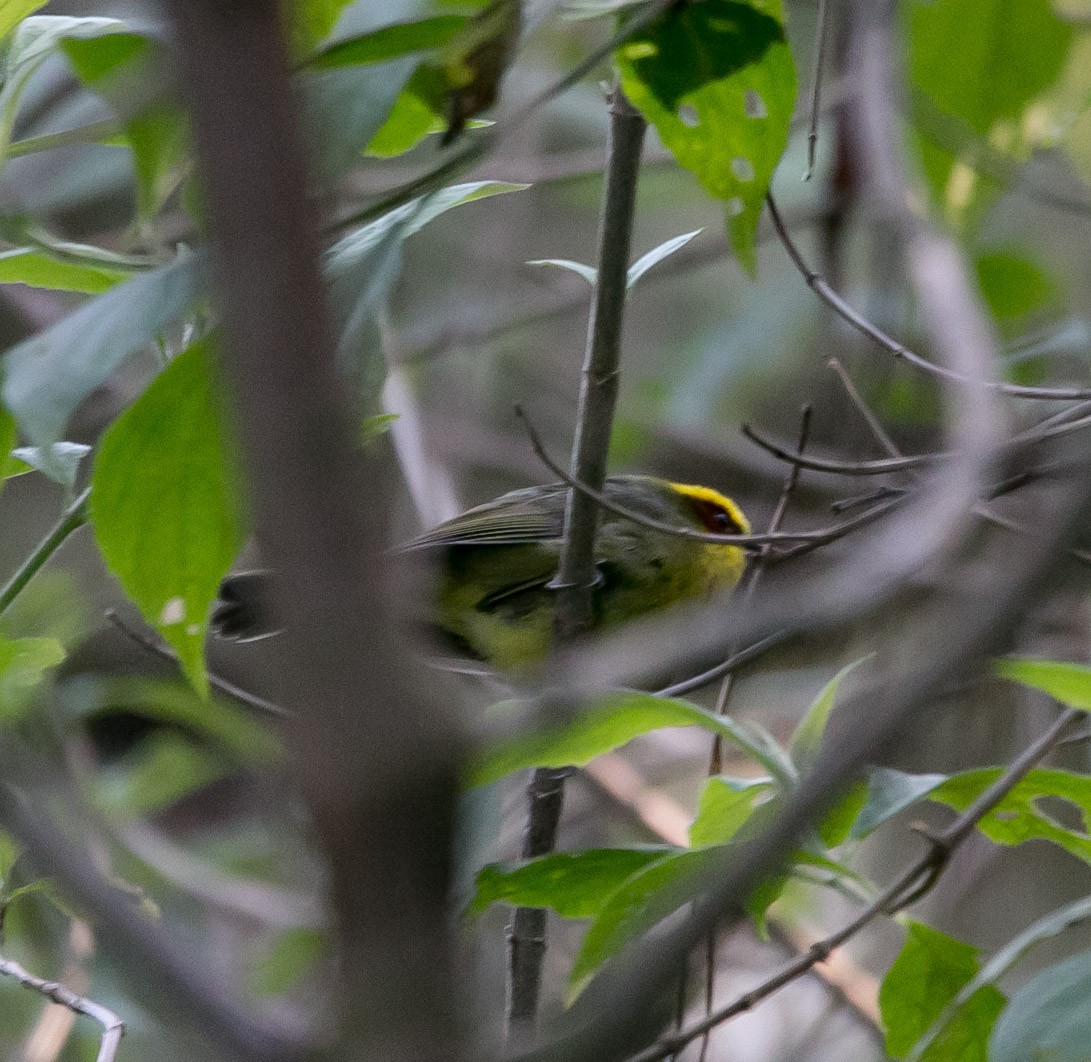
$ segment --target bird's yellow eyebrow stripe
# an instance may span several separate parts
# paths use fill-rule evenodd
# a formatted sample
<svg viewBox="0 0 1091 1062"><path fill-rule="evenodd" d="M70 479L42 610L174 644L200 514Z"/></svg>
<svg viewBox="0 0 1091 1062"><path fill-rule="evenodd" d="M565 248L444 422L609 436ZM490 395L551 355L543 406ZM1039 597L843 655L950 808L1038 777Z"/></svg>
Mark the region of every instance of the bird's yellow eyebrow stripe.
<svg viewBox="0 0 1091 1062"><path fill-rule="evenodd" d="M668 485L679 493L697 500L711 503L724 509L745 534L749 534L751 529L749 522L737 505L729 498L714 489L705 486L684 484L672 482Z"/></svg>

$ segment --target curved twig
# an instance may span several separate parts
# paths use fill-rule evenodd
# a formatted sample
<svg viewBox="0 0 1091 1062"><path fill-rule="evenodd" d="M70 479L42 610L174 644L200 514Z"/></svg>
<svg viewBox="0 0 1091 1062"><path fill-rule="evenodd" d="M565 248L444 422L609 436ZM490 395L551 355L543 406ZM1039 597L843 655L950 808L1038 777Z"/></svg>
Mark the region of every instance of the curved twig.
<svg viewBox="0 0 1091 1062"><path fill-rule="evenodd" d="M813 547L831 542L875 521L892 509L902 499L894 499L877 505L849 521L827 528L808 531L763 533L740 535L715 534L676 526L632 511L618 504L606 495L575 479L555 462L546 450L537 431L520 405L516 405L515 412L527 433L535 453L546 467L564 483L595 501L602 508L636 524L675 537L722 545L737 545L744 548L755 549L777 543L807 543Z"/></svg>
<svg viewBox="0 0 1091 1062"><path fill-rule="evenodd" d="M103 1030L96 1062L114 1062L120 1042L125 1030L125 1023L118 1014L106 1007L80 995L63 984L55 981L48 981L32 974L17 962L0 956L0 975L11 977L27 988L76 1014L92 1018Z"/></svg>
<svg viewBox="0 0 1091 1062"><path fill-rule="evenodd" d="M851 306L830 285L823 277L808 266L784 225L774 198L770 192L766 199L771 219L778 237L796 268L814 293L847 323L871 339L888 352L934 378L950 383L968 384L1013 396L1032 399L1069 401L1091 399L1091 388L1040 387L985 380L975 380L955 370L928 360L892 338Z"/></svg>

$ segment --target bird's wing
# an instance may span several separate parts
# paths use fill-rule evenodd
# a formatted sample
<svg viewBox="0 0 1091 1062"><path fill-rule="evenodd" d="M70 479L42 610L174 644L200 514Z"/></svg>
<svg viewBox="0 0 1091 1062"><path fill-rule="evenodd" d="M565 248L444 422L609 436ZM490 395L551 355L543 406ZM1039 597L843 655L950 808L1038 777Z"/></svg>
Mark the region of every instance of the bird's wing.
<svg viewBox="0 0 1091 1062"><path fill-rule="evenodd" d="M404 549L416 549L443 546L517 545L559 539L563 533L564 489L536 488L529 490L515 491L492 502L476 507L433 528L405 544Z"/></svg>

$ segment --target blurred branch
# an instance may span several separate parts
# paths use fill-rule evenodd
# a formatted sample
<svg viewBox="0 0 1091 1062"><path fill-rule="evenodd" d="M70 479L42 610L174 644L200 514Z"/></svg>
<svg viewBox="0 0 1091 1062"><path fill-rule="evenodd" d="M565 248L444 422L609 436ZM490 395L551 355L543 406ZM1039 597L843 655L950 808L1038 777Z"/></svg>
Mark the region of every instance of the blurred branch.
<svg viewBox="0 0 1091 1062"><path fill-rule="evenodd" d="M1086 713L1069 708L1061 714L1049 729L1024 751L972 805L939 834L922 834L928 842L928 850L908 868L872 903L843 928L811 946L806 952L783 966L773 977L680 1032L633 1056L629 1062L659 1062L718 1025L749 1011L759 1003L828 959L831 952L841 947L879 916L891 916L918 901L934 887L955 853L973 832L984 817L996 808L1029 771L1059 743L1065 729Z"/></svg>
<svg viewBox="0 0 1091 1062"><path fill-rule="evenodd" d="M646 121L617 87L609 100L610 128L606 181L600 226L597 281L588 326L587 350L582 375L571 462L572 476L600 491L604 485L619 384L623 323L636 196ZM594 620L592 592L599 578L595 549L599 515L594 499L571 489L566 500L563 537L557 574L550 587L555 591L553 629L557 644L564 644L590 629ZM509 929L509 969L508 1034L533 1027L537 1012L545 946L546 910L538 908L516 908ZM537 768L528 787L528 822L521 855L529 859L553 851L563 804L564 770Z"/></svg>
<svg viewBox="0 0 1091 1062"><path fill-rule="evenodd" d="M0 616L7 610L30 581L70 535L88 521L88 502L91 488L87 488L65 509L58 521L26 559L17 571L0 590Z"/></svg>
<svg viewBox="0 0 1091 1062"><path fill-rule="evenodd" d="M77 1014L87 1016L97 1023L103 1030L96 1062L114 1062L120 1042L125 1030L125 1023L117 1014L106 1007L78 994L59 982L47 981L32 974L15 961L0 957L0 974L13 978L25 987L42 995L53 1002Z"/></svg>
<svg viewBox="0 0 1091 1062"><path fill-rule="evenodd" d="M285 708L256 694L252 693L213 673L208 671L208 680L211 687L242 704L265 714L283 717L289 714ZM130 626L113 608L104 611L104 617L117 629L136 645L150 653L177 666L181 666L177 654L166 644Z"/></svg>
<svg viewBox="0 0 1091 1062"><path fill-rule="evenodd" d="M52 823L14 790L11 783L29 770L25 763L17 762L10 748L0 763L7 783L0 786L0 821L28 853L39 872L53 879L62 893L71 899L100 931L100 943L119 968L143 1006L161 1015L167 1024L188 1030L216 1048L211 1057L251 1062L295 1062L309 1057L303 1043L287 1027L274 1025L249 1014L211 968L194 960L186 946L139 910L132 895L105 878L94 865L88 853L68 840Z"/></svg>
<svg viewBox="0 0 1091 1062"><path fill-rule="evenodd" d="M340 976L331 1006L335 1019L331 1057L445 1062L459 1053L461 1024L456 1015L453 942L447 910L463 737L433 674L426 681L406 660L384 557L387 484L371 455L360 456L344 378L338 372L318 266L318 227L307 185L277 0L169 0L184 91L188 96L203 175L206 216L214 237L225 328L224 369L234 407L253 520L264 558L278 572L276 604L287 625L271 683L290 712L283 728L327 865ZM403 189L379 210L418 193Z"/></svg>
<svg viewBox="0 0 1091 1062"><path fill-rule="evenodd" d="M828 9L828 0L819 0L816 22L816 41L812 72L812 82L807 143L807 163L803 178L804 182L810 180L814 170L818 137L818 124L821 107L822 83L829 26Z"/></svg>

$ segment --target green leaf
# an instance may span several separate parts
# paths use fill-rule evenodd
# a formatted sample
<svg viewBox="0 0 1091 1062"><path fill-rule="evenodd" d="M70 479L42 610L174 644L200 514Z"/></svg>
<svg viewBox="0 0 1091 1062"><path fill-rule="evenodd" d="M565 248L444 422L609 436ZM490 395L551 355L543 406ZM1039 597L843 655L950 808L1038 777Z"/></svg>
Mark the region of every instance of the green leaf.
<svg viewBox="0 0 1091 1062"><path fill-rule="evenodd" d="M724 856L724 848L717 847L675 852L649 864L629 877L606 901L585 934L569 976L569 998L576 996L603 963L676 910L686 899L686 887Z"/></svg>
<svg viewBox="0 0 1091 1062"><path fill-rule="evenodd" d="M1011 846L1032 840L1046 840L1058 845L1084 862L1091 863L1091 777L1062 770L1040 768L1032 771L979 822L978 829L994 843ZM928 799L962 812L1001 775L1003 768L990 768L965 772L955 775L928 794ZM1072 830L1064 826L1038 802L1047 797L1068 802L1080 817L1082 829Z"/></svg>
<svg viewBox="0 0 1091 1062"><path fill-rule="evenodd" d="M131 276L129 272L104 266L60 260L37 248L24 247L0 252L0 283L18 283L33 287L93 294L99 294L112 288Z"/></svg>
<svg viewBox="0 0 1091 1062"><path fill-rule="evenodd" d="M527 261L526 265L560 268L571 272L579 276L593 287L597 284L597 271L595 267L567 259L539 259Z"/></svg>
<svg viewBox="0 0 1091 1062"><path fill-rule="evenodd" d="M627 274L626 289L631 290L644 275L653 267L688 244L694 238L704 230L698 229L672 238L667 240L643 255L629 267Z"/></svg>
<svg viewBox="0 0 1091 1062"><path fill-rule="evenodd" d="M220 583L242 545L243 535L238 514L233 468L228 459L215 390L212 343L202 339L175 358L146 391L106 432L97 455L92 476L92 516L96 537L106 563L144 615L173 646L190 681L203 696L208 688L203 654L209 611Z"/></svg>
<svg viewBox="0 0 1091 1062"><path fill-rule="evenodd" d="M944 1031L948 1023L983 986L993 984L1004 975L1030 950L1038 944L1056 937L1091 918L1091 897L1085 897L1050 913L1038 920L1011 940L985 964L975 976L962 988L925 1035L918 1040L908 1058L910 1062L918 1062L929 1057L928 1051Z"/></svg>
<svg viewBox="0 0 1091 1062"><path fill-rule="evenodd" d="M126 140L131 149L136 180L138 218L145 223L153 218L180 180L181 168L187 157L188 141L184 116L179 106L166 96L168 83L164 73L170 69L169 55L158 42L132 32L85 40L63 40L62 47L78 77L87 87L107 100L124 123Z"/></svg>
<svg viewBox="0 0 1091 1062"><path fill-rule="evenodd" d="M844 795L824 817L818 826L818 831L824 845L831 849L845 843L851 837L853 828L868 801L868 784L864 781L858 781L852 785Z"/></svg>
<svg viewBox="0 0 1091 1062"><path fill-rule="evenodd" d="M361 426L361 439L365 444L389 431L401 415L397 413L382 413L365 418Z"/></svg>
<svg viewBox="0 0 1091 1062"><path fill-rule="evenodd" d="M14 418L7 409L0 407L0 458L4 463L0 483L0 490L5 480L32 470L26 467L17 458L13 459L10 455L17 439L17 432Z"/></svg>
<svg viewBox="0 0 1091 1062"><path fill-rule="evenodd" d="M27 695L41 683L47 671L58 666L65 659L65 651L59 642L51 638L25 638L14 640L0 639L0 717L9 720L21 713L27 702Z"/></svg>
<svg viewBox="0 0 1091 1062"><path fill-rule="evenodd" d="M992 251L978 256L975 265L980 290L991 313L998 322L1018 322L1032 314L1043 309L1057 298L1056 284L1041 268L1024 256L1010 251Z"/></svg>
<svg viewBox="0 0 1091 1062"><path fill-rule="evenodd" d="M1006 658L994 662L993 671L998 676L1043 692L1071 708L1091 711L1091 666L1054 661Z"/></svg>
<svg viewBox="0 0 1091 1062"><path fill-rule="evenodd" d="M256 991L264 996L280 996L288 992L315 966L325 953L327 945L327 934L321 930L305 927L290 929L279 935L273 947L254 964L251 980Z"/></svg>
<svg viewBox="0 0 1091 1062"><path fill-rule="evenodd" d="M469 781L473 785L488 784L516 771L531 767L550 767L581 766L645 733L668 727L697 726L719 735L732 744L739 744L738 734L731 721L688 702L633 692L622 692L602 697L562 729L514 737L487 749L471 768ZM499 714L511 705L501 704L493 709Z"/></svg>
<svg viewBox="0 0 1091 1062"><path fill-rule="evenodd" d="M23 93L31 79L60 44L67 39L86 39L127 32L127 26L118 19L96 17L78 18L63 16L32 16L22 21L12 37L4 63L3 87L0 91L0 163L6 160L12 132Z"/></svg>
<svg viewBox="0 0 1091 1062"><path fill-rule="evenodd" d="M485 866L477 875L475 895L468 910L476 915L498 901L518 906L549 908L566 918L587 918L596 915L611 895L632 875L676 849L665 846L590 849L569 853L556 853L519 863L496 863Z"/></svg>
<svg viewBox="0 0 1091 1062"><path fill-rule="evenodd" d="M978 950L919 922L909 921L904 946L881 984L879 1000L888 1054L896 1059L905 1056L928 1030L958 992L979 971ZM985 986L977 992L955 1016L925 1057L930 1062L985 1062L984 1046L993 1022L1004 1004L1004 996L992 986Z"/></svg>
<svg viewBox="0 0 1091 1062"><path fill-rule="evenodd" d="M402 242L448 210L493 196L526 189L527 185L490 181L481 181L451 186L400 207L367 224L349 232L326 251L324 266L330 289L330 302L333 319L341 334L339 351L343 364L357 375L366 406L375 404L385 376L385 360L382 355L375 318L386 300L400 270Z"/></svg>
<svg viewBox="0 0 1091 1062"><path fill-rule="evenodd" d="M385 121L368 144L365 153L368 157L389 158L408 152L427 136L444 131L445 123L441 115L445 88L441 72L433 67L423 64L413 74L395 101Z"/></svg>
<svg viewBox="0 0 1091 1062"><path fill-rule="evenodd" d="M784 32L782 0L748 3L741 0L708 0L672 8L663 18L633 36L617 50L617 58L624 93L654 126L680 165L694 172L707 192L727 204L728 226L735 254L748 271L754 272L757 224L772 175L785 146L796 94L795 68Z"/></svg>
<svg viewBox="0 0 1091 1062"><path fill-rule="evenodd" d="M122 360L151 341L168 326L188 312L205 288L204 255L191 254L180 257L171 264L143 273L88 302L41 333L19 343L3 356L3 399L31 443L45 447L61 440L69 417L90 392L102 384Z"/></svg>
<svg viewBox="0 0 1091 1062"><path fill-rule="evenodd" d="M790 746L791 757L801 775L812 767L819 754L822 739L836 696L843 681L854 670L874 655L870 653L844 667L832 678L806 712L794 731Z"/></svg>
<svg viewBox="0 0 1091 1062"><path fill-rule="evenodd" d="M344 9L351 4L353 0L293 0L287 7L289 14L289 25L291 37L298 49L306 51L326 38L336 26Z"/></svg>
<svg viewBox="0 0 1091 1062"><path fill-rule="evenodd" d="M757 808L768 803L777 790L771 779L739 780L718 776L709 779L705 785L699 800L697 814L690 828L689 838L691 846L695 848L728 843L751 818Z"/></svg>
<svg viewBox="0 0 1091 1062"><path fill-rule="evenodd" d="M0 0L0 39L7 37L24 18L46 5L47 0Z"/></svg>
<svg viewBox="0 0 1091 1062"><path fill-rule="evenodd" d="M330 69L338 67L380 63L396 58L441 48L454 38L456 34L466 26L469 20L463 15L442 15L410 22L392 23L372 31L337 41L325 48L308 61L307 66L316 69Z"/></svg>
<svg viewBox="0 0 1091 1062"><path fill-rule="evenodd" d="M869 777L867 801L852 827L851 836L857 840L866 837L880 825L900 812L925 797L947 780L947 776L938 774L915 775L891 769L880 768L874 770Z"/></svg>
<svg viewBox="0 0 1091 1062"><path fill-rule="evenodd" d="M320 191L331 191L348 170L361 161L361 155L387 121L396 101L415 71L417 64L415 57L406 56L380 64L302 71L298 77L304 112L307 119L316 179Z"/></svg>
<svg viewBox="0 0 1091 1062"><path fill-rule="evenodd" d="M121 761L100 776L96 795L100 804L108 813L130 819L153 815L169 807L185 796L223 777L227 771L227 765L188 738L169 731L159 731L145 739Z"/></svg>
<svg viewBox="0 0 1091 1062"><path fill-rule="evenodd" d="M989 1043L988 1062L1026 1062L1039 1059L1050 1062L1088 1062L1091 1039L1091 1008L1086 1004L1091 995L1091 951L1085 951L1042 971L1016 991L994 1027Z"/></svg>
<svg viewBox="0 0 1091 1062"><path fill-rule="evenodd" d="M1024 0L1014 5L1005 0L917 0L908 11L909 70L911 81L939 111L961 120L970 131L1018 159L1026 159L1034 145L1034 123L1024 120L1038 99L1059 78L1075 31L1055 15L1049 0ZM971 169L960 167L957 155L927 141L922 141L922 160L931 191L951 222L960 225L971 219L983 203L995 195L995 184L977 179ZM978 145L969 142L961 155L972 163Z"/></svg>

